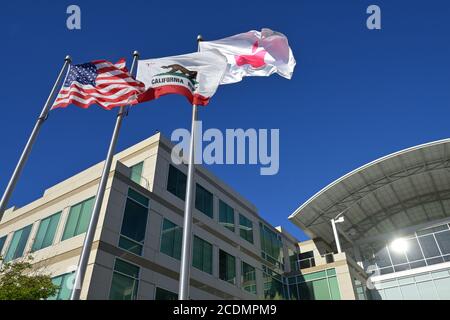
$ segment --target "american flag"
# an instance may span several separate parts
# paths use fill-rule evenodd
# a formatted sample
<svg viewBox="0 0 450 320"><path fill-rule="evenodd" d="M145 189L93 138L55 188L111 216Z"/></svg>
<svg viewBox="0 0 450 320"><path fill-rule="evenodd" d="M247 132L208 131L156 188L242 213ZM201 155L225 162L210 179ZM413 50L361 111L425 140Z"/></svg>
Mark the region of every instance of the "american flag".
<svg viewBox="0 0 450 320"><path fill-rule="evenodd" d="M63 85L54 103L52 109L64 107L73 104L82 108L87 108L92 104L97 104L105 109L110 110L115 107L138 103L136 99L138 94L144 92L145 88L144 84L132 78L125 66L125 59L121 59L115 64L105 60L99 60L77 65L71 65L69 69Z"/></svg>

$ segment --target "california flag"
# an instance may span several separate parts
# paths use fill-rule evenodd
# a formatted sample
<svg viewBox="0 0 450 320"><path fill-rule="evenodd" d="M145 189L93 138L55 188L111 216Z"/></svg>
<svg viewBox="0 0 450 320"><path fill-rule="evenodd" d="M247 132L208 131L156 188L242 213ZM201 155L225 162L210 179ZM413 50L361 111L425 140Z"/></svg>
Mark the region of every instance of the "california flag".
<svg viewBox="0 0 450 320"><path fill-rule="evenodd" d="M227 62L225 57L215 50L195 53L156 59L139 60L136 79L138 79L145 84L145 92L138 96L138 101L141 102L152 100L167 94L179 94L184 96L189 100L191 104L202 105L207 105L210 98L216 91L227 67Z"/></svg>
<svg viewBox="0 0 450 320"><path fill-rule="evenodd" d="M226 38L214 41L208 41L200 42L200 51L205 52L208 50L216 49L227 58L228 66L223 78L221 84L235 83L241 81L244 76L268 76L274 73L278 73L279 75L288 79L292 77L293 71L296 64L291 48L289 46L287 38L283 34L264 28L261 32L253 30L248 32L239 34Z"/></svg>

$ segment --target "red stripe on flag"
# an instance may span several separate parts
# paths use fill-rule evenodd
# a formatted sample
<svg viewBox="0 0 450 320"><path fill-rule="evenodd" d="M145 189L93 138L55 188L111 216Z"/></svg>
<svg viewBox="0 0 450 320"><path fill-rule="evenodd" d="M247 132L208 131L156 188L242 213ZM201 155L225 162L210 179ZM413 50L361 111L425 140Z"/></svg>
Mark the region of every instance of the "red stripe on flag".
<svg viewBox="0 0 450 320"><path fill-rule="evenodd" d="M177 94L185 96L189 101L192 104L200 105L205 106L209 103L209 98L197 94L193 94L190 90L185 87L177 85L167 85L154 88L150 88L145 92L139 95L137 99L138 103L153 100L165 95L170 94Z"/></svg>

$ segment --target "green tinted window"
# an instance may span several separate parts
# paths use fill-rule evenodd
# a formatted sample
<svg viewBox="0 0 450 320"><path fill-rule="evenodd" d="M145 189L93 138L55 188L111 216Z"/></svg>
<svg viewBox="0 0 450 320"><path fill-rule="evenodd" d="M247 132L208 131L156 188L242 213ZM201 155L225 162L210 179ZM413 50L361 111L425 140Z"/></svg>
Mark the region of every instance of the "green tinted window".
<svg viewBox="0 0 450 320"><path fill-rule="evenodd" d="M65 240L83 233L86 232L89 224L92 212L95 197L93 197L75 205L71 207L63 235L62 240Z"/></svg>
<svg viewBox="0 0 450 320"><path fill-rule="evenodd" d="M335 277L331 277L328 279L329 283L331 296L332 300L339 300L341 299L339 287L338 282L336 277L334 276Z"/></svg>
<svg viewBox="0 0 450 320"><path fill-rule="evenodd" d="M138 285L139 267L133 265L121 260L116 259L110 292L109 300L135 300L137 297Z"/></svg>
<svg viewBox="0 0 450 320"><path fill-rule="evenodd" d="M119 247L139 255L142 254L142 249L145 238L146 229L148 213L148 208L140 203L144 203L148 204L148 199L134 191L131 194L129 191L129 198L127 198L122 222L121 235L119 242ZM135 198L140 199L139 203L134 200ZM132 194L133 198L130 198Z"/></svg>
<svg viewBox="0 0 450 320"><path fill-rule="evenodd" d="M244 239L251 243L253 243L253 226L252 221L248 219L244 216L241 214L239 214L239 224L240 236Z"/></svg>
<svg viewBox="0 0 450 320"><path fill-rule="evenodd" d="M14 233L14 234L4 259L6 263L17 258L19 258L23 256L24 251L31 229L32 225L30 225L15 232Z"/></svg>
<svg viewBox="0 0 450 320"><path fill-rule="evenodd" d="M161 236L161 241L160 250L161 252L174 258L180 260L181 255L181 251L182 235L183 229L170 221L168 219L164 219L163 222Z"/></svg>
<svg viewBox="0 0 450 320"><path fill-rule="evenodd" d="M2 251L2 250L4 246L7 236L4 236L0 238L0 256Z"/></svg>
<svg viewBox="0 0 450 320"><path fill-rule="evenodd" d="M283 255L282 254L282 243L281 239L277 233L265 225L261 224L260 225L261 246L262 252L262 257L266 260L273 264L275 264L282 268Z"/></svg>
<svg viewBox="0 0 450 320"><path fill-rule="evenodd" d="M234 209L227 204L221 200L219 202L219 223L223 225L226 228L234 232L235 228L234 223Z"/></svg>
<svg viewBox="0 0 450 320"><path fill-rule="evenodd" d="M213 248L211 244L200 238L194 235L193 246L193 250L192 263L193 267L194 267L207 273L212 274L212 262Z"/></svg>
<svg viewBox="0 0 450 320"><path fill-rule="evenodd" d="M313 285L314 297L315 300L330 300L331 298L327 279L320 279L322 280L318 280L312 281Z"/></svg>
<svg viewBox="0 0 450 320"><path fill-rule="evenodd" d="M176 168L172 165L170 165L169 168L168 181L167 186L167 190L176 196L183 200L185 199L186 186L186 182L187 178L185 174Z"/></svg>
<svg viewBox="0 0 450 320"><path fill-rule="evenodd" d="M271 269L263 265L264 295L264 299L269 300L275 300L286 299L286 297L282 281L281 282L282 276Z"/></svg>
<svg viewBox="0 0 450 320"><path fill-rule="evenodd" d="M69 300L72 292L72 288L74 279L74 273L68 273L52 278L52 283L58 287L57 293L53 296L52 296L46 299L48 300Z"/></svg>
<svg viewBox="0 0 450 320"><path fill-rule="evenodd" d="M155 296L155 300L178 300L178 294L175 293L158 287L156 289Z"/></svg>
<svg viewBox="0 0 450 320"><path fill-rule="evenodd" d="M196 183L196 186L195 207L200 211L211 218L213 218L213 194L208 191L200 185Z"/></svg>
<svg viewBox="0 0 450 320"><path fill-rule="evenodd" d="M143 163L144 162L141 162L131 167L131 180L139 184L140 184L142 175Z"/></svg>
<svg viewBox="0 0 450 320"><path fill-rule="evenodd" d="M149 205L149 199L143 195L131 188L129 188L128 193L128 197L132 199L146 207L150 206Z"/></svg>
<svg viewBox="0 0 450 320"><path fill-rule="evenodd" d="M241 286L244 290L254 294L256 294L256 277L255 268L252 266L242 261L241 266L241 277L242 279Z"/></svg>
<svg viewBox="0 0 450 320"><path fill-rule="evenodd" d="M235 257L229 254L222 250L219 250L219 277L220 279L230 283L235 284L236 278L236 268Z"/></svg>
<svg viewBox="0 0 450 320"><path fill-rule="evenodd" d="M61 216L61 212L60 212L41 220L32 248L33 252L47 247L52 245L57 227Z"/></svg>

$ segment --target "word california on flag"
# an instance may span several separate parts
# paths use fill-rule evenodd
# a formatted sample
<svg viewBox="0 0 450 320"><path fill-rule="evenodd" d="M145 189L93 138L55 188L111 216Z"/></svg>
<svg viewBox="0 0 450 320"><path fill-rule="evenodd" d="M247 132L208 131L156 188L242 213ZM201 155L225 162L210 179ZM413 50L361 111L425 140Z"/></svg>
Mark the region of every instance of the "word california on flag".
<svg viewBox="0 0 450 320"><path fill-rule="evenodd" d="M179 94L185 96L191 104L200 105L207 105L211 96L216 92L227 66L226 58L215 50L204 52L197 52L189 54L154 59L142 60L138 61L138 66L136 79L144 83L146 92L138 96L138 101L141 102L152 100L167 94Z"/></svg>
<svg viewBox="0 0 450 320"><path fill-rule="evenodd" d="M105 60L98 60L82 64L75 65L71 65L69 69L62 87L51 109L67 107L70 103L82 108L87 108L92 104L96 104L107 110L110 110L115 107L136 104L138 95L144 92L144 84L134 79L128 72L125 66L125 59L121 59L115 64Z"/></svg>
<svg viewBox="0 0 450 320"><path fill-rule="evenodd" d="M291 79L296 63L296 62L286 36L280 33L264 27L260 32L254 30L218 40L212 41L203 41L199 43L200 51L217 50L227 58L228 66L223 78L220 84L228 84L241 81L243 77L250 76L267 76L276 73L285 78Z"/></svg>

